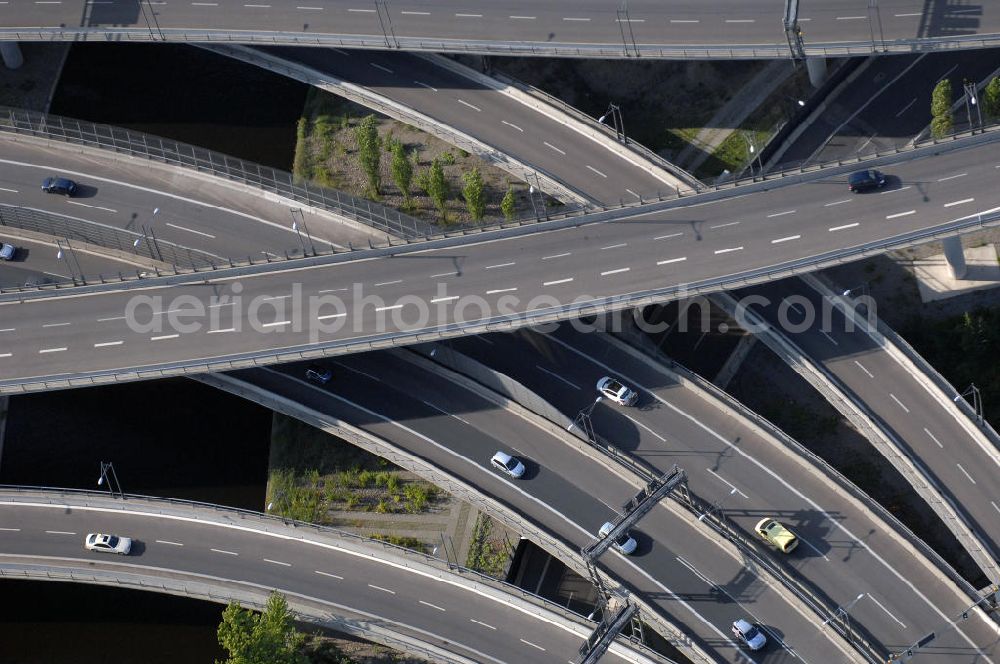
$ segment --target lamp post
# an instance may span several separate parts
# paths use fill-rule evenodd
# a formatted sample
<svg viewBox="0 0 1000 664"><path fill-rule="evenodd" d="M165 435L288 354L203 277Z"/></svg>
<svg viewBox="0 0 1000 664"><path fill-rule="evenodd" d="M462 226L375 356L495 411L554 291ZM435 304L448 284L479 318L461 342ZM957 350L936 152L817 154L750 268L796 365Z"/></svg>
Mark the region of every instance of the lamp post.
<svg viewBox="0 0 1000 664"><path fill-rule="evenodd" d="M842 606L838 606L833 615L829 618L823 621L824 626L825 625L835 620L842 618L849 638L850 639L853 635L850 624L849 610L867 594L865 593L861 593L849 603Z"/></svg>
<svg viewBox="0 0 1000 664"><path fill-rule="evenodd" d="M597 441L590 416L595 406L603 400L603 396L598 396L593 402L579 412L573 422L567 427L567 431L571 431L575 427L579 428L591 443L596 444Z"/></svg>
<svg viewBox="0 0 1000 664"><path fill-rule="evenodd" d="M98 486L106 485L111 496L115 498L116 490L118 495L124 501L125 497L113 466L113 463L100 461L100 475L97 481Z"/></svg>
<svg viewBox="0 0 1000 664"><path fill-rule="evenodd" d="M738 489L734 487L731 490L728 495L716 501L698 517L698 521L703 522L709 515L714 514L722 515L722 503L730 497L737 493Z"/></svg>
<svg viewBox="0 0 1000 664"><path fill-rule="evenodd" d="M965 96L965 103L969 128L971 132L975 132L972 115L972 108L976 108L979 128L983 126L982 119L981 109L976 96L976 83L966 82L963 85Z"/></svg>
<svg viewBox="0 0 1000 664"><path fill-rule="evenodd" d="M960 399L964 399L972 407L976 414L977 422L983 423L983 408L981 395L980 391L974 383L970 383L970 385L961 393L954 397L956 404ZM970 404L967 397L972 396L972 401Z"/></svg>

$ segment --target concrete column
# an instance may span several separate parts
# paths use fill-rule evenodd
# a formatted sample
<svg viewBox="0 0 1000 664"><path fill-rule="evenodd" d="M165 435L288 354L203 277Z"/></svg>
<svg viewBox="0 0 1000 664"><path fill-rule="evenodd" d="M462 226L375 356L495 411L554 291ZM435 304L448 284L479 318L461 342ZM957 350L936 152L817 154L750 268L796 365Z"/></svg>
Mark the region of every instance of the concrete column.
<svg viewBox="0 0 1000 664"><path fill-rule="evenodd" d="M944 255L950 268L952 275L957 281L965 278L967 272L967 268L960 236L952 236L944 239L943 242Z"/></svg>
<svg viewBox="0 0 1000 664"><path fill-rule="evenodd" d="M825 58L810 57L806 59L807 71L811 85L815 88L819 88L825 80L827 75L827 64Z"/></svg>
<svg viewBox="0 0 1000 664"><path fill-rule="evenodd" d="M23 65L23 56L17 42L11 41L2 41L0 44L0 56L8 69L17 69Z"/></svg>

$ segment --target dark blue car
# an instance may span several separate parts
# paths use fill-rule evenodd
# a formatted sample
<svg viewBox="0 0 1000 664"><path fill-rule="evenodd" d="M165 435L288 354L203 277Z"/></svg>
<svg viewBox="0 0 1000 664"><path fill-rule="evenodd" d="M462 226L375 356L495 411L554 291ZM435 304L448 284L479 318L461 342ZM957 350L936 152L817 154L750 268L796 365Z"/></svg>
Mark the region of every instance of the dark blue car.
<svg viewBox="0 0 1000 664"><path fill-rule="evenodd" d="M41 187L44 192L62 194L70 197L74 196L78 189L78 185L73 181L65 178L53 177L48 177L43 182Z"/></svg>
<svg viewBox="0 0 1000 664"><path fill-rule="evenodd" d="M886 176L881 172L873 168L853 173L849 176L849 189L853 192L859 192L883 187L886 182Z"/></svg>

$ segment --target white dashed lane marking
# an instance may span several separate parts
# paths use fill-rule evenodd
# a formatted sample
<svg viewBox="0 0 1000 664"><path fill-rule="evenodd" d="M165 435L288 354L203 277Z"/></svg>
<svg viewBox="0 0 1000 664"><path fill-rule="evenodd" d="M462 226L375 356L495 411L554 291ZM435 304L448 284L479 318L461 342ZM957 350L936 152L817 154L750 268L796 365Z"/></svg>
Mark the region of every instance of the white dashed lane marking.
<svg viewBox="0 0 1000 664"><path fill-rule="evenodd" d="M972 484L976 484L976 482L965 468L960 464L955 464L959 469L967 478Z"/></svg>
<svg viewBox="0 0 1000 664"><path fill-rule="evenodd" d="M211 548L210 551L218 553L227 555L238 556L239 554L235 552L230 551Z"/></svg>
<svg viewBox="0 0 1000 664"><path fill-rule="evenodd" d="M395 591L379 586L371 584L366 584L370 587L377 590L390 594L396 594Z"/></svg>
<svg viewBox="0 0 1000 664"><path fill-rule="evenodd" d="M935 435L929 430L925 426L924 430L927 434L939 447L939 448L943 449L943 445Z"/></svg>
<svg viewBox="0 0 1000 664"><path fill-rule="evenodd" d="M910 413L910 409L904 404L903 404L901 400L897 398L894 394L890 393L889 395L906 413Z"/></svg>

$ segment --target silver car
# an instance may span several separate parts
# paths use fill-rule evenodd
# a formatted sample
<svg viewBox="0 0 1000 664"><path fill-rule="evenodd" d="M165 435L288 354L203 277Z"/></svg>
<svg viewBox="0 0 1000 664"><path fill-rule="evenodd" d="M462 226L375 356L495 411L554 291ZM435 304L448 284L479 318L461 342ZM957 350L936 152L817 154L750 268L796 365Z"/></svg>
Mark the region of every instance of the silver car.
<svg viewBox="0 0 1000 664"><path fill-rule="evenodd" d="M761 650L766 642L766 638L761 630L746 620L742 619L738 619L732 623L731 631L735 637L753 651Z"/></svg>
<svg viewBox="0 0 1000 664"><path fill-rule="evenodd" d="M625 555L631 555L637 548L637 543L627 530L611 543L617 551ZM599 537L604 538L610 534L614 527L613 523L609 522L605 522L601 527L599 531Z"/></svg>
<svg viewBox="0 0 1000 664"><path fill-rule="evenodd" d="M88 550L128 555L131 549L132 539L111 534L89 533L85 539L85 548Z"/></svg>
<svg viewBox="0 0 1000 664"><path fill-rule="evenodd" d="M635 404L639 396L637 392L613 378L606 376L600 379L597 383L597 391L603 396L614 402L624 406L631 406Z"/></svg>
<svg viewBox="0 0 1000 664"><path fill-rule="evenodd" d="M9 261L13 259L15 254L16 250L15 246L8 243L0 243L0 260Z"/></svg>
<svg viewBox="0 0 1000 664"><path fill-rule="evenodd" d="M491 459L491 465L495 468L515 479L521 478L525 472L525 467L521 461L516 458L498 450Z"/></svg>

